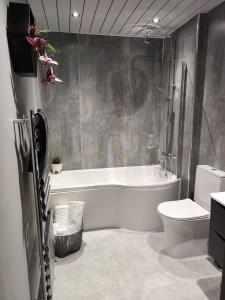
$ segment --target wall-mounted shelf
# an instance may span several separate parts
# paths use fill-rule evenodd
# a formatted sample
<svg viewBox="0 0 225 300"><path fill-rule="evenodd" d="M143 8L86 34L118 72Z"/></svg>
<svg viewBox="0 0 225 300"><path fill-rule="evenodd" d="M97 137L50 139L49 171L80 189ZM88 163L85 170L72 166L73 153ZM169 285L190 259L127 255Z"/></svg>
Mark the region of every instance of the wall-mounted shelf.
<svg viewBox="0 0 225 300"><path fill-rule="evenodd" d="M26 36L29 26L34 24L34 18L30 7L28 4L14 3L10 3L8 8L7 19L7 32L9 48L13 69L16 74L23 76L36 77L37 75L37 56L33 48L29 44L26 39Z"/></svg>

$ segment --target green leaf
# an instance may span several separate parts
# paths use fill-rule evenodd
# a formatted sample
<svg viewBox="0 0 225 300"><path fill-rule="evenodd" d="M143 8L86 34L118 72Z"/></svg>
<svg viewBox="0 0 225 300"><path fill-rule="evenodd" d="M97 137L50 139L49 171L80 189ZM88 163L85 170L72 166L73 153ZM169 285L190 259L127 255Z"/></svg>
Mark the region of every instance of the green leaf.
<svg viewBox="0 0 225 300"><path fill-rule="evenodd" d="M44 30L39 30L40 35L43 36L47 36L49 32L50 34L51 30L46 29Z"/></svg>
<svg viewBox="0 0 225 300"><path fill-rule="evenodd" d="M42 29L44 30L39 30L39 32L45 34L51 32L51 30L47 29Z"/></svg>
<svg viewBox="0 0 225 300"><path fill-rule="evenodd" d="M50 44L48 43L46 46L46 48L49 52L54 53L56 53L56 49Z"/></svg>
<svg viewBox="0 0 225 300"><path fill-rule="evenodd" d="M51 30L45 29L44 30L40 30L38 31L38 35L44 38L46 38L49 32L51 32Z"/></svg>
<svg viewBox="0 0 225 300"><path fill-rule="evenodd" d="M57 54L61 53L61 50L57 48L55 48L55 54Z"/></svg>
<svg viewBox="0 0 225 300"><path fill-rule="evenodd" d="M54 164L60 164L62 161L60 157L58 156L56 156L52 158L51 163Z"/></svg>

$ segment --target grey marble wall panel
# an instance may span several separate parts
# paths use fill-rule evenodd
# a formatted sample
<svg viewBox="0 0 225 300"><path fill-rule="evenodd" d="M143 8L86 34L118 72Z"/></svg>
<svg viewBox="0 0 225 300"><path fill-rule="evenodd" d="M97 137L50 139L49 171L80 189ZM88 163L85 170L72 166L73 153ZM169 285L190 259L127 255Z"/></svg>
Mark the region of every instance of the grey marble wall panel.
<svg viewBox="0 0 225 300"><path fill-rule="evenodd" d="M192 139L194 108L194 98L195 72L196 56L195 52L196 46L197 18L194 18L174 33L172 37L174 46L174 57L175 61L174 80L176 87L173 100L174 112L175 117L174 122L173 144L172 151L173 153L178 154L179 128L180 105L181 97L182 69L182 64L183 62L187 64L187 72L186 93L185 102L184 125L183 142L182 140L183 148L181 174L182 181L181 192L181 197L187 197L189 192L189 182L190 176L189 172L190 164L191 157L190 156L192 144ZM171 166L174 172L176 172L176 163L177 162L173 161Z"/></svg>
<svg viewBox="0 0 225 300"><path fill-rule="evenodd" d="M172 37L175 48L174 54L175 64L174 80L176 84L176 89L174 97L174 105L175 123L173 135L173 152L177 153L178 141L180 137L178 133L179 127L179 117L181 77L181 73L182 61L187 62L188 72L186 98L185 106L184 127L182 165L182 184L181 197L193 196L196 164L208 164L225 170L225 136L224 132L225 124L225 91L224 87L225 73L225 42L224 38L225 18L225 3L222 4L207 14L193 19L174 33ZM174 172L176 171L176 166L174 162L171 167Z"/></svg>
<svg viewBox="0 0 225 300"><path fill-rule="evenodd" d="M196 168L199 163L199 153L201 137L201 130L203 111L204 89L205 73L206 61L207 29L208 31L207 24L207 14L198 14L198 21L196 36L197 43L196 44L196 51L195 75L194 100L193 98L194 104L194 110L192 130L192 141L190 167L189 197L194 198L194 191L196 175Z"/></svg>
<svg viewBox="0 0 225 300"><path fill-rule="evenodd" d="M112 37L65 34L51 34L50 39L61 51L57 56L59 62L58 73L63 80L63 84L45 88L44 108L48 115L50 135L50 155L61 155L65 169L95 168L134 165L144 165L158 162L159 139L161 127L160 110L162 105L161 98L161 91L155 87L161 86L161 69L162 41L154 39L150 45L146 45L143 39ZM146 149L150 138L151 150Z"/></svg>
<svg viewBox="0 0 225 300"><path fill-rule="evenodd" d="M179 127L177 116L179 116L179 112L181 61L187 62L188 68L188 73L186 101L184 123L185 127L183 143L184 147L184 151L182 161L182 187L181 196L185 197L189 195L193 196L196 164L208 164L225 170L225 136L224 132L225 124L225 104L225 91L224 87L225 73L225 64L224 60L225 54L225 41L223 35L225 24L225 3L222 4L207 14L199 19L195 18L178 30L173 36L176 47L175 58L175 81L177 86L174 101L175 120L174 135L174 153L178 144L176 140L179 136L177 131ZM200 22L197 27L198 20ZM207 29L205 24L207 22Z"/></svg>
<svg viewBox="0 0 225 300"><path fill-rule="evenodd" d="M78 42L76 34L71 37L67 34L57 34L57 36L53 35L51 38L52 43L60 50L60 53L56 56L61 66L56 69L57 76L63 80L64 83L52 86L48 84L44 90L44 94L45 98L43 102L44 109L48 116L50 144L50 158L58 154L62 158L65 166L70 165L70 169L79 169L82 167L81 156L80 120L80 103L79 86L78 47L75 46L79 43ZM66 50L64 46L64 45L66 45Z"/></svg>
<svg viewBox="0 0 225 300"><path fill-rule="evenodd" d="M208 14L208 38L206 60L206 65L203 108L202 125L199 161L202 164L208 164L216 167L225 170L225 83L225 41L224 37L225 19L225 2Z"/></svg>

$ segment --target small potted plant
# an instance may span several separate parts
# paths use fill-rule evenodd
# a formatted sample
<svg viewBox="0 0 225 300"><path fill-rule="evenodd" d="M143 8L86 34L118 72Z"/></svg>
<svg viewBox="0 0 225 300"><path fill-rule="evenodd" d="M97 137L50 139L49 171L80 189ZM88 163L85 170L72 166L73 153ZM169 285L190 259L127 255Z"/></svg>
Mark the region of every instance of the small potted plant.
<svg viewBox="0 0 225 300"><path fill-rule="evenodd" d="M53 174L57 174L61 173L62 169L62 162L59 156L56 156L52 158L51 165L51 169Z"/></svg>

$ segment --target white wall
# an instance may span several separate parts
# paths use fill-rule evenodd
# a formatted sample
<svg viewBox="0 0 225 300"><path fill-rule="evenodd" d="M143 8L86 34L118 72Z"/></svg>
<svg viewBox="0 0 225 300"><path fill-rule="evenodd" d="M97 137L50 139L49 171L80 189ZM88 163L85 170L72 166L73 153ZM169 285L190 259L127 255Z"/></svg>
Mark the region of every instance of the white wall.
<svg viewBox="0 0 225 300"><path fill-rule="evenodd" d="M21 205L18 173L17 160L14 145L13 119L16 118L16 112L13 94L11 84L11 72L7 40L6 35L6 22L7 0L0 0L0 36L1 40L0 47L0 69L1 73L0 78L0 167L1 165L0 174L0 300L29 300L29 290L25 247L23 235Z"/></svg>
<svg viewBox="0 0 225 300"><path fill-rule="evenodd" d="M20 116L25 115L29 115L29 113L30 109L37 110L38 108L42 108L41 91L41 84L38 79L40 75L36 77L22 77L15 74L13 74L14 88L15 88L17 105L17 110Z"/></svg>

